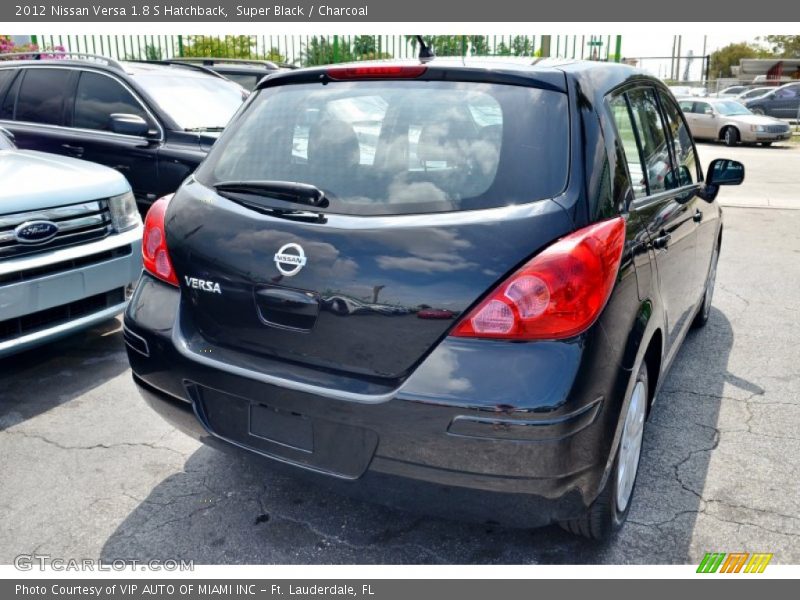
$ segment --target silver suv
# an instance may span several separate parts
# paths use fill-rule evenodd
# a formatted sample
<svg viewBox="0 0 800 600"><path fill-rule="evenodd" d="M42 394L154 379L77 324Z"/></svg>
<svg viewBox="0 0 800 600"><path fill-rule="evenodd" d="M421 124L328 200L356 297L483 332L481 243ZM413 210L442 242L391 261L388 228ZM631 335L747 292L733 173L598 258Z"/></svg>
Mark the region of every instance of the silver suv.
<svg viewBox="0 0 800 600"><path fill-rule="evenodd" d="M128 290L140 275L142 225L130 187L123 175L110 168L76 159L33 151L18 150L7 132L0 130L0 358L94 325L118 314L124 309Z"/></svg>

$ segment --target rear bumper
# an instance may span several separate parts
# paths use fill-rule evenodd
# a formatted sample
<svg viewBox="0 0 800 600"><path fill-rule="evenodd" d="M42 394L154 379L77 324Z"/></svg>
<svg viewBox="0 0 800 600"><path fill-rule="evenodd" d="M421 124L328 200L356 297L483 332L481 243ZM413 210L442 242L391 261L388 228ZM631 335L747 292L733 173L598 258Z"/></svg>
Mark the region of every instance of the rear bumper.
<svg viewBox="0 0 800 600"><path fill-rule="evenodd" d="M619 412L617 382L628 378L610 363L602 334L564 343L511 344L493 343L476 354L475 342L447 340L440 344L398 389L382 389L376 384L333 385L332 380L313 381L303 372L261 362L259 371L249 369L243 358L193 339L190 323L174 323L181 297L179 291L144 275L125 314L125 336L135 381L147 402L176 428L212 446L241 450L302 472L320 483L390 505L463 519L489 520L519 526L536 526L575 516L593 501L602 485ZM590 382L582 373L588 369L594 374Z"/></svg>

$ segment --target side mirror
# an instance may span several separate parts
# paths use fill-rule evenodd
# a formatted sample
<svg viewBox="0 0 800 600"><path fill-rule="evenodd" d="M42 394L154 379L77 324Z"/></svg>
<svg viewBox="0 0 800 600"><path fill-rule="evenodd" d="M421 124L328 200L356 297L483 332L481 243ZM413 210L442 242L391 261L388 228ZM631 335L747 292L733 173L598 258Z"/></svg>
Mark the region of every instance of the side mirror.
<svg viewBox="0 0 800 600"><path fill-rule="evenodd" d="M148 123L141 117L135 114L117 113L110 114L110 127L112 132L120 134L143 137L148 135L149 128Z"/></svg>
<svg viewBox="0 0 800 600"><path fill-rule="evenodd" d="M709 166L706 179L706 185L739 185L744 181L745 171L744 165L737 161L729 159L714 159Z"/></svg>
<svg viewBox="0 0 800 600"><path fill-rule="evenodd" d="M714 159L709 165L705 183L699 194L704 199L709 202L713 201L716 197L718 193L720 185L740 185L744 180L745 171L743 163L729 159Z"/></svg>

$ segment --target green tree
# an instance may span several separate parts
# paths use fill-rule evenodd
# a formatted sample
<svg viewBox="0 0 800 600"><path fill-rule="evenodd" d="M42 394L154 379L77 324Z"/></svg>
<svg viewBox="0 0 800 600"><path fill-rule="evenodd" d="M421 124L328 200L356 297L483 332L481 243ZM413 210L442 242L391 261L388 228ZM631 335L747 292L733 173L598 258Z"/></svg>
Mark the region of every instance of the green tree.
<svg viewBox="0 0 800 600"><path fill-rule="evenodd" d="M783 58L800 58L800 35L768 35L763 38L770 46L773 53Z"/></svg>
<svg viewBox="0 0 800 600"><path fill-rule="evenodd" d="M223 37L195 35L189 36L183 47L183 56L188 57L242 58L249 58L253 56L256 45L256 40L253 36L237 35L227 35Z"/></svg>
<svg viewBox="0 0 800 600"><path fill-rule="evenodd" d="M259 56L259 60L260 59L271 61L277 63L282 64L287 62L287 58L281 54L279 49L275 47L271 47L269 51L264 56Z"/></svg>
<svg viewBox="0 0 800 600"><path fill-rule="evenodd" d="M257 40L255 36L237 35L227 35L223 37L195 35L197 36L189 36L183 47L183 57L192 57L234 58L243 59L266 60L281 63L286 62L286 57L280 54L279 50L273 46L267 53L258 53L257 48Z"/></svg>
<svg viewBox="0 0 800 600"><path fill-rule="evenodd" d="M163 59L162 51L161 48L151 44L146 44L143 52L144 56L140 56L140 53L133 52L126 55L126 59L131 60L137 60L142 59L153 61L159 61Z"/></svg>
<svg viewBox="0 0 800 600"><path fill-rule="evenodd" d="M730 77L733 75L731 67L737 66L742 59L753 58L759 58L771 56L770 52L764 49L745 42L740 42L727 45L711 54L710 59L710 75L713 77Z"/></svg>
<svg viewBox="0 0 800 600"><path fill-rule="evenodd" d="M301 60L303 66L312 66L330 64L336 62L347 61L351 59L349 45L339 42L335 45L325 37L321 36L313 36L301 51Z"/></svg>
<svg viewBox="0 0 800 600"><path fill-rule="evenodd" d="M489 49L488 36L476 35L464 36L466 35L454 35L450 36L442 35L437 36L423 36L425 43L433 49L434 53L438 56L464 56L468 50L472 56L489 55ZM417 46L417 41L416 36L406 36L416 51Z"/></svg>
<svg viewBox="0 0 800 600"><path fill-rule="evenodd" d="M336 40L321 36L313 36L303 48L301 52L301 62L303 66L312 66L355 61L392 58L391 54L384 52L378 52L377 36L365 35L350 38L346 36L336 36Z"/></svg>
<svg viewBox="0 0 800 600"><path fill-rule="evenodd" d="M505 41L501 41L496 47L495 54L503 56L534 56L533 43L530 37L526 36L516 35L510 41L510 45L506 45Z"/></svg>

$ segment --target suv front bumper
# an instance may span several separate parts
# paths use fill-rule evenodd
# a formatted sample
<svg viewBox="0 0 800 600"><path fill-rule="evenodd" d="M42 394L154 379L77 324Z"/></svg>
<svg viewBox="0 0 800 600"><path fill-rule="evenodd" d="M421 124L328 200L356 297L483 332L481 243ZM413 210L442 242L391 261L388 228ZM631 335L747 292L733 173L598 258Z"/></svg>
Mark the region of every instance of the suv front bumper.
<svg viewBox="0 0 800 600"><path fill-rule="evenodd" d="M0 262L0 357L18 352L92 326L123 312L126 303L125 290L136 281L141 271L141 248L142 226L122 233L110 235L98 241Z"/></svg>

